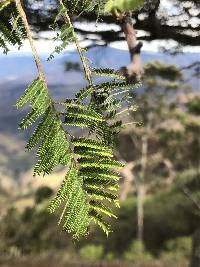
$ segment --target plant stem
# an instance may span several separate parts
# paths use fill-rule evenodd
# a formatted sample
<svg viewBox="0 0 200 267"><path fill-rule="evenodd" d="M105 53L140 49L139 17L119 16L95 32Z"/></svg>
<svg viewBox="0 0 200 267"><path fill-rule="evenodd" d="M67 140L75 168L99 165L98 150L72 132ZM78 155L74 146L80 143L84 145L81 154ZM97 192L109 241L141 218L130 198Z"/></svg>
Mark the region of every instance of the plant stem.
<svg viewBox="0 0 200 267"><path fill-rule="evenodd" d="M31 32L31 30L28 22L27 17L24 11L23 7L21 3L21 0L15 0L16 6L20 16L24 24L25 30L26 28L27 37L29 41L34 59L37 67L38 73L40 79L45 82L46 86L46 89L48 93L50 101L50 104L55 113L55 114L60 121L61 121L59 115L49 94L49 92L45 76L42 68L42 64L39 56L35 47ZM68 141L68 137L70 137L70 133L66 132L61 123L60 127L63 132L64 132L67 143ZM73 154L72 150L71 151Z"/></svg>
<svg viewBox="0 0 200 267"><path fill-rule="evenodd" d="M70 27L72 27L73 30L72 31L73 38L75 43L81 60L83 67L86 79L87 79L90 86L93 87L92 74L91 70L90 70L88 65L87 65L85 57L83 53L83 49L81 47L79 43L79 41L73 27L73 25L65 7L62 0L59 0L61 6L65 12L64 13L65 16L64 17L65 22L68 23Z"/></svg>
<svg viewBox="0 0 200 267"><path fill-rule="evenodd" d="M27 18L21 3L21 0L15 0L17 8L21 18L22 18L26 31L27 35L31 48L35 61L36 65L38 70L39 76L43 81L45 81L45 77L43 72L42 67L41 61L34 45L34 44L30 28Z"/></svg>

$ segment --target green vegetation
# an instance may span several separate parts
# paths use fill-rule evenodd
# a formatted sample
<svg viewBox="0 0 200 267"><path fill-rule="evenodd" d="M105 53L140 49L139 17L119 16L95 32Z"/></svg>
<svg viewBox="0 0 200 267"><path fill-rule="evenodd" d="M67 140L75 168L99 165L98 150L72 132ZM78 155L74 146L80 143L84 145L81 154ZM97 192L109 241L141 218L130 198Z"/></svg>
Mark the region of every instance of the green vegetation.
<svg viewBox="0 0 200 267"><path fill-rule="evenodd" d="M47 253L55 251L59 251L64 257L66 250L71 261L78 258L85 261L91 261L117 259L137 264L139 263L152 262L156 259L160 259L164 262L187 262L191 251L191 238L186 236L190 235L198 222L199 215L195 214L192 203L182 194L176 189L161 193L151 194L145 202L145 227L144 244L136 240L137 236L136 229L136 198L132 197L121 203L121 208L118 212L118 220L112 222L114 230L108 239L93 225L90 236L86 239L82 239L79 243L73 243L65 232L62 232L58 235L59 228L55 227L56 215L51 215L45 210L48 204L48 200L41 202L35 206L29 207L21 212L13 208L7 211L0 221L1 243L1 251L4 251L4 255L13 255L13 253L20 255L28 255L37 253ZM47 187L38 191L47 191ZM35 199L38 199L38 192L36 192Z"/></svg>
<svg viewBox="0 0 200 267"><path fill-rule="evenodd" d="M180 237L175 239L167 241L165 245L166 250L162 253L161 258L168 261L175 262L184 262L188 260L191 254L192 245L191 238L189 237Z"/></svg>
<svg viewBox="0 0 200 267"><path fill-rule="evenodd" d="M37 160L34 169L34 176L50 174L58 166L62 165L67 169L65 178L55 197L51 202L48 210L52 213L61 207L62 211L58 223L63 225L63 229L71 233L73 237L77 239L88 233L91 222L97 223L108 236L111 228L105 217L116 217L112 211L111 204L118 207L118 177L117 170L124 165L115 159L113 151L116 144L116 138L122 127L122 120L118 120L116 114L125 105L132 106L128 101L130 93L136 82L130 83L119 77L105 83L95 84L92 73L84 52L81 47L69 15L69 10L64 1L59 0L59 8L53 26L54 30L59 32L56 37L61 43L49 57L48 61L52 59L55 53L61 53L69 43L74 42L77 49L88 86L82 89L71 99L60 100L58 104L51 98L41 61L35 48L30 26L23 6L20 0L16 0L1 6L1 11L10 16L9 23L0 20L0 26L3 30L0 45L6 53L10 44L20 46L27 37L31 47L38 73L38 77L32 81L16 104L17 109L29 104L30 110L20 123L19 128L25 130L36 123L35 129L26 146L27 151L33 150L37 146L36 158ZM99 8L100 4L85 1L81 7L81 12L88 12L95 8ZM75 137L69 127L86 128L88 135ZM112 77L113 70L105 69L104 74ZM62 18L64 22L61 27L58 23L58 18Z"/></svg>
<svg viewBox="0 0 200 267"><path fill-rule="evenodd" d="M11 209L3 216L0 222L0 231L2 235L1 249L7 255L28 255L32 253L45 253L59 250L64 256L66 249L70 259L78 259L86 261L102 260L109 261L115 259L136 264L149 264L158 260L171 266L176 263L184 265L188 260L191 253L191 235L198 226L199 214L197 207L199 199L199 174L198 163L199 157L198 136L198 114L195 107L197 98L195 94L184 92L184 103L180 95L178 102L176 96L169 101L165 100L171 92L169 88L172 78L172 72L163 79L164 64L154 62L146 67L152 74L151 66L157 73L153 79L151 74L146 76L145 85L148 95L138 94L136 100L139 110L131 114L138 121L143 121L143 126L125 127L118 138L118 154L126 161L128 166L133 160L136 164L132 171L134 177L141 177L141 153L137 152L141 150L143 140L141 139L144 134L148 134L148 174L141 184L147 188L143 202L143 240L138 240L138 194L133 178L126 188L126 181L132 177L127 175L127 180L122 180L120 185L121 193L120 209L113 209L118 219L110 217L108 223L113 225L113 231L107 239L93 223L91 227L91 232L86 239L80 239L80 243L72 243L69 236L62 232L60 226L55 227L59 209L50 215L47 211L48 203L52 193L52 189L45 187L41 187L35 192L34 203L38 205L28 207L23 210ZM85 165L79 173L84 177L85 172L84 168L89 168L88 178L84 178L85 184L96 184L105 188L115 188L118 176L113 173L103 169L98 171L99 179L95 176L96 166L89 167ZM96 154L110 156L111 150L94 140L89 142L84 138L73 138L76 153L80 153L83 147L90 154L92 149ZM60 204L60 200L64 199L63 191L58 191L58 196L51 201L50 209ZM67 183L72 183L76 186L73 179L76 177L72 168L71 182L68 178ZM177 87L172 90L177 93L179 86L182 86L182 95L184 88L176 78ZM66 108L77 107L69 101L65 103ZM177 68L171 67L177 76L182 77ZM152 128L150 134L146 127L149 122ZM162 64L162 73L160 77L158 70ZM83 160L81 164L94 164L89 162ZM109 166L109 161L100 163ZM65 180L62 185L67 190ZM112 196L104 194L103 198ZM195 140L194 148L190 148ZM107 214L110 214L110 210L106 209ZM165 68L171 68L167 64ZM80 104L78 108L84 108ZM145 114L151 114L150 118ZM120 116L127 116L122 113Z"/></svg>
<svg viewBox="0 0 200 267"><path fill-rule="evenodd" d="M137 8L142 6L144 4L144 0L108 0L105 6L105 10L106 12L110 12L115 9L122 11L120 12L126 11L133 10Z"/></svg>
<svg viewBox="0 0 200 267"><path fill-rule="evenodd" d="M5 11L8 21L0 19L1 32L0 45L7 54L10 45L21 46L24 39L28 37L38 71L37 77L32 81L15 105L18 109L28 104L30 110L20 123L20 129L25 130L35 124L35 128L25 148L36 151L36 163L34 167L34 175L42 175L51 174L58 166L65 169L65 176L59 188L40 187L25 194L23 198L35 198L32 203L20 209L15 203L21 198L17 195L12 199L13 207L3 211L0 221L1 244L0 249L6 257L23 255L27 256L58 251L63 255L66 250L71 261L77 258L84 261L108 261L114 259L133 264L147 264L159 260L172 266L172 263L187 264L191 251L191 236L199 225L200 136L200 99L198 94L191 90L188 85L184 85L184 76L182 71L174 65L167 65L158 61L151 62L145 66L145 76L142 90L137 93L137 75L129 76L122 72L107 68L96 69L89 66L85 51L81 48L69 14L69 10L86 13L94 10L99 14L103 8L110 12L117 11L121 12L138 8L145 1L102 1L102 3L94 1L86 1L74 9L61 0L54 22L54 30L60 30L56 38L62 42L49 57L50 61L54 55L63 51L69 43L75 42L80 57L87 85L76 93L74 98L61 100L57 103L50 96L48 86L39 57L35 49L30 27L24 12L24 7L19 0L7 1L0 5L0 12ZM29 168L14 169L13 175L20 180L20 173L28 170ZM104 77L103 83L95 84L94 76ZM135 67L135 56L139 63L138 53L132 55L133 61L130 65ZM79 70L78 65L66 65L67 70L72 69ZM2 207L9 202L5 191ZM79 240L79 243L72 243L70 235ZM20 156L18 161L11 165L15 165L24 160L24 156ZM140 66L133 74L142 73ZM106 237L100 232L98 226L105 232ZM133 25L129 17L129 28ZM79 130L78 136L73 129ZM57 217L61 218L57 226ZM9 165L7 161L4 165L8 168ZM85 235L88 239L80 239ZM63 23L60 27L60 18Z"/></svg>
<svg viewBox="0 0 200 267"><path fill-rule="evenodd" d="M144 262L148 262L152 260L153 258L153 256L145 250L144 245L141 241L137 240L136 241L132 241L132 243L130 245L129 250L124 253L124 259L128 261L130 261L134 263Z"/></svg>
<svg viewBox="0 0 200 267"><path fill-rule="evenodd" d="M81 259L86 260L93 261L97 261L102 259L103 255L103 246L101 245L86 245L82 247L79 252Z"/></svg>

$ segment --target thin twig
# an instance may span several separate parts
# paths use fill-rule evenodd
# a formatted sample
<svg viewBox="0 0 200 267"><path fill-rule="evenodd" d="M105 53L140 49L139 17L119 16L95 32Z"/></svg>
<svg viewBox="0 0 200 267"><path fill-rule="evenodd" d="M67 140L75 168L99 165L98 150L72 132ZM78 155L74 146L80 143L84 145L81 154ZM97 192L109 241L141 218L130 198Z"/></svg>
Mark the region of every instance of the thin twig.
<svg viewBox="0 0 200 267"><path fill-rule="evenodd" d="M116 112L116 116L118 116L122 114L127 111L129 111L129 108L127 108L123 110L117 113Z"/></svg>
<svg viewBox="0 0 200 267"><path fill-rule="evenodd" d="M73 38L74 40L79 54L83 67L86 79L88 80L89 85L93 87L92 74L92 73L88 66L86 62L85 57L83 53L83 49L81 47L79 43L79 41L75 32L74 29L73 25L65 7L62 0L59 0L60 4L64 11L64 18L65 22L69 24L70 28L71 26L73 30L72 31Z"/></svg>
<svg viewBox="0 0 200 267"><path fill-rule="evenodd" d="M43 71L41 61L34 45L34 44L30 28L27 18L21 3L21 0L15 0L17 8L22 19L26 30L27 35L31 48L35 61L38 71L40 78L44 81L45 81L45 77Z"/></svg>
<svg viewBox="0 0 200 267"><path fill-rule="evenodd" d="M69 201L67 201L61 214L59 219L58 224L59 226L61 223L67 208L68 202Z"/></svg>
<svg viewBox="0 0 200 267"><path fill-rule="evenodd" d="M125 12L123 13L116 14L116 15L118 19L121 23L123 32L124 32L126 41L128 46L131 60L131 63L124 67L120 68L120 73L125 77L127 81L137 81L141 79L144 73L143 67L141 62L140 53L141 49L143 45L142 42L137 43L136 31L133 24L132 19L132 13L130 12Z"/></svg>
<svg viewBox="0 0 200 267"><path fill-rule="evenodd" d="M123 127L131 125L142 125L142 122L130 122L128 123L122 124L122 128Z"/></svg>
<svg viewBox="0 0 200 267"><path fill-rule="evenodd" d="M31 31L27 18L26 14L21 3L21 0L15 0L16 6L20 16L23 22L27 35L31 48L33 56L34 57L38 72L39 78L43 81L45 82L47 92L49 96L50 102L50 104L55 113L55 114L60 121L60 119L59 115L50 96L47 83L45 77L43 70L41 61L36 49L34 43L32 36ZM65 131L65 130L61 123L60 127L63 132L64 132L67 143L68 141L68 137L70 137L70 135L69 133ZM73 155L72 149L71 152Z"/></svg>

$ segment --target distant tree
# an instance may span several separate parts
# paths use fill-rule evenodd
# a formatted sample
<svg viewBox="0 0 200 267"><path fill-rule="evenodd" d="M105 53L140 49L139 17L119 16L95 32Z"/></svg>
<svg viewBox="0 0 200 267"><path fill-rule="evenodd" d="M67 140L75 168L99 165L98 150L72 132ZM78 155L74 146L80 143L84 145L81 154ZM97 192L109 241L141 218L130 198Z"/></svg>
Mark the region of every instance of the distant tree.
<svg viewBox="0 0 200 267"><path fill-rule="evenodd" d="M124 129L120 135L120 145L118 151L120 155L127 163L121 172L124 179L121 186L121 199L124 200L131 191L136 191L137 199L138 233L138 240L143 241L144 202L147 192L161 186L171 184L175 176L173 163L170 158L163 153L163 149L160 145L160 132L164 132L169 126L176 127L176 122L175 117L173 120L173 100L180 81L182 79L182 75L179 69L172 65L166 65L158 61L150 63L145 67L146 71L143 92L138 92L135 101L139 107L137 112L132 112L132 117L136 124L127 123L128 126ZM142 122L142 126L138 126L138 122Z"/></svg>
<svg viewBox="0 0 200 267"><path fill-rule="evenodd" d="M200 96L195 94L194 94L191 100L189 100L186 104L187 109L188 107L188 112L186 117L183 121L183 122L185 126L185 130L186 134L185 137L187 140L187 148L188 146L187 155L188 159L190 163L190 166L196 169L198 175L199 174L200 176Z"/></svg>
<svg viewBox="0 0 200 267"><path fill-rule="evenodd" d="M170 158L174 162L174 166L177 171L181 172L187 169L191 169L196 170L196 173L199 174L200 156L200 142L199 138L200 134L200 119L199 108L200 100L198 92L189 90L191 91L185 93L181 91L177 96L175 102L173 114L177 127L176 129L171 127L166 128L164 132L161 132L160 145L166 145L166 149L164 150L165 156Z"/></svg>
<svg viewBox="0 0 200 267"><path fill-rule="evenodd" d="M65 64L65 71L72 71L70 70L75 71L79 71L80 73L81 69L80 64L78 62L74 63L75 62L68 62L68 60Z"/></svg>
<svg viewBox="0 0 200 267"><path fill-rule="evenodd" d="M199 191L199 183L198 183L200 175L200 99L199 95L194 92L183 98L182 105L184 104L186 112L180 118L181 121L184 128L183 135L184 142L183 143L185 153L182 155L181 159L188 168L195 170L197 177L197 183L195 183L195 189ZM190 266L193 267L200 267L200 231L199 226L193 234L193 245L191 261ZM194 191L194 187L192 190L186 186L183 189L186 194L194 203L198 213L200 209L199 198L195 199L191 197L191 192Z"/></svg>

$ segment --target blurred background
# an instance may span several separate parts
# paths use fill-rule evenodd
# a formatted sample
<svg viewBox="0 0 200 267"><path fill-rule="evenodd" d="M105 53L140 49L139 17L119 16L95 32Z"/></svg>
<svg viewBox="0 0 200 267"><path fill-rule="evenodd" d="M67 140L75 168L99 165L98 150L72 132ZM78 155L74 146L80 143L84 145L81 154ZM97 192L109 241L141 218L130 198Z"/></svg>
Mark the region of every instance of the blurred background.
<svg viewBox="0 0 200 267"><path fill-rule="evenodd" d="M145 69L145 74L142 86L133 90L133 99L136 109L130 114L134 123L126 126L121 132L115 153L116 157L126 163L121 172L120 189L120 209L115 210L118 218L111 221L113 231L107 238L98 228L92 227L90 235L78 242L71 239L67 233L61 231L57 224L59 214L49 215L46 209L49 201L65 176L65 169L58 169L47 177L32 177L32 170L34 163L34 155L25 151L24 146L33 129L23 132L18 131L18 125L26 109L17 111L14 104L26 87L36 77L36 68L27 40L18 52L18 47L12 47L6 56L0 49L0 266L53 266L94 266L173 267L200 266L200 253L196 253L200 247L200 71L200 2L196 1L160 0L162 1L146 1L146 5L133 16L138 38L145 41L141 56ZM51 61L47 61L48 56L58 44L49 26L57 9L57 1L39 1L26 1L26 11L32 28L36 46L41 57L51 94L57 100L72 96L86 84L77 52L71 44ZM113 18L105 16L96 23L96 15L91 12L78 17L74 16L75 26L83 47L87 47L87 56L91 66L117 69L129 63L129 53L119 26ZM72 1L67 1L73 5Z"/></svg>

